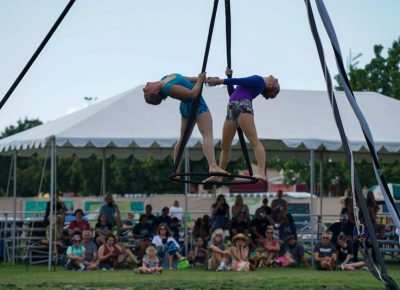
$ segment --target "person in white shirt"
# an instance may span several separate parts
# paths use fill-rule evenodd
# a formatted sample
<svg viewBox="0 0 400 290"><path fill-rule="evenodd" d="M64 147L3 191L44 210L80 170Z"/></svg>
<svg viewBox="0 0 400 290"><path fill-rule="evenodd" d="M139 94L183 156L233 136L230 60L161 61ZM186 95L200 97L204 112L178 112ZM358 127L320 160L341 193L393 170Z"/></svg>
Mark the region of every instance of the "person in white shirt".
<svg viewBox="0 0 400 290"><path fill-rule="evenodd" d="M184 210L183 208L179 206L179 203L176 199L173 203L173 205L169 210L171 218L174 217L178 218L179 221L182 221L182 217Z"/></svg>

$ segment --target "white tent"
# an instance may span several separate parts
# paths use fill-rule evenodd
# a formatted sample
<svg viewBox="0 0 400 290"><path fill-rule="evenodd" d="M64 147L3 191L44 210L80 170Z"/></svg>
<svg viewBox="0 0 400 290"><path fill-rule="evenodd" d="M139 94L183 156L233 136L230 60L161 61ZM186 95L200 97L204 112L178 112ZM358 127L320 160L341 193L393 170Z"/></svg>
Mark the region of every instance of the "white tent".
<svg viewBox="0 0 400 290"><path fill-rule="evenodd" d="M137 159L151 154L160 159L172 154L172 149L179 135L180 118L177 101L168 99L159 106L148 105L143 101L142 85L133 89L74 113L42 125L0 140L0 154L10 154L15 151L20 155L43 154L45 146L50 144L50 140L54 138L58 156L69 156L73 154L83 157L93 154L106 157L113 154L122 158L133 154ZM310 150L323 152L324 158L335 160L345 158L341 151L341 143L326 92L318 91L283 90L276 99L267 101L260 97L254 100L255 118L258 133L266 148L268 158L277 157L282 160L296 156L308 160ZM399 159L400 145L400 101L376 93L360 92L356 94L357 101L370 126L380 157L388 161ZM338 103L347 135L358 159L369 156L362 132L343 93L337 92ZM213 116L214 136L217 144L221 136L222 126L226 113L227 93L224 87L205 87L204 95ZM195 130L188 146L192 160L202 158L200 133ZM240 148L237 143L233 155L241 156Z"/></svg>

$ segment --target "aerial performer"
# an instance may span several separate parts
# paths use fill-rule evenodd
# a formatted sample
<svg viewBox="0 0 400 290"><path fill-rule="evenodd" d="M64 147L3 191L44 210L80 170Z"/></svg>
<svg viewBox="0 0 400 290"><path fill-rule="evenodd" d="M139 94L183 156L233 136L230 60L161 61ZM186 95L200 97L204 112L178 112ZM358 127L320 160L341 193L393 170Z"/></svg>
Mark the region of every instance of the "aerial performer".
<svg viewBox="0 0 400 290"><path fill-rule="evenodd" d="M221 80L219 77L209 77L206 82L211 86L222 85L227 85L231 93L227 108L227 115L223 127L221 146L222 148L219 161L219 168L225 169L230 160L230 152L232 141L235 135L237 128L240 127L247 138L250 142L253 148L258 167L258 173L252 176L260 180L266 181L265 164L265 150L262 144L258 138L254 118L252 100L261 94L266 100L275 98L280 90L279 80L271 75L267 77L262 77L258 75L254 75L242 78L228 78L232 76L232 70L227 67L225 74L229 77ZM215 181L222 181L223 176L213 176L209 178ZM207 178L204 182L210 182ZM236 88L232 87L236 84Z"/></svg>
<svg viewBox="0 0 400 290"><path fill-rule="evenodd" d="M174 73L163 77L160 81L150 82L147 83L143 90L145 101L149 104L158 105L169 96L180 101L181 126L179 139L174 148L174 159L175 161L179 149L186 126L190 116L192 103L200 93L202 86L206 79L206 73L201 73L196 77L189 77L176 73ZM199 130L203 138L203 145L202 143L203 152L207 160L209 168L209 173L229 174L227 172L219 167L216 162L213 139L212 116L206 103L202 96L200 96L200 103L196 113L196 122ZM213 176L208 178L209 182L213 181L215 177Z"/></svg>

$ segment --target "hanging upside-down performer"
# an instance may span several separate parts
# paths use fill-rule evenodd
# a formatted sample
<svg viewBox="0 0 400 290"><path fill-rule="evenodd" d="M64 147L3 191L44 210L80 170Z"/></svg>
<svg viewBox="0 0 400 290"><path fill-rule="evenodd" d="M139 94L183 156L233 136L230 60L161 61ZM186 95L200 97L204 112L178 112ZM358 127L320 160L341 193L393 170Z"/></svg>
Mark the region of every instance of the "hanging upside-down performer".
<svg viewBox="0 0 400 290"><path fill-rule="evenodd" d="M158 105L169 96L181 101L180 105L181 123L180 137L174 149L174 160L175 160L182 141L182 138L191 113L191 107L194 100L199 94L206 77L206 73L201 73L196 77L185 77L180 74L175 73L163 77L160 81L152 82L148 82L144 88L144 97L146 102L153 105ZM216 173L229 174L216 164L213 139L212 118L206 103L202 96L200 96L200 103L196 113L196 122L199 130L203 138L203 151L209 166L209 173Z"/></svg>
<svg viewBox="0 0 400 290"><path fill-rule="evenodd" d="M267 77L263 77L256 75L243 78L231 78L221 79L217 77L208 78L206 82L210 85L214 86L223 84L232 87L237 85L230 97L228 105L227 114L223 127L221 147L222 147L219 163L220 168L225 169L230 159L230 154L231 144L236 132L237 128L240 127L251 144L254 151L258 166L258 172L253 177L266 181L265 164L265 153L263 145L258 138L254 120L252 101L260 94L266 99L274 99L281 89L278 80L271 75ZM232 69L227 69L225 73L228 77L232 75ZM216 179L222 181L222 177L218 177L212 176L213 182Z"/></svg>

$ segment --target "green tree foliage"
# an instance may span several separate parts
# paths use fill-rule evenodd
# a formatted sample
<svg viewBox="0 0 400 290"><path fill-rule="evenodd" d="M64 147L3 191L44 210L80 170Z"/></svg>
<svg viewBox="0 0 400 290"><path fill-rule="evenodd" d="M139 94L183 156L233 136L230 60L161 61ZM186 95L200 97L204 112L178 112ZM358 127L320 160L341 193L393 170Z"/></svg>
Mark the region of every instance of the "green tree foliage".
<svg viewBox="0 0 400 290"><path fill-rule="evenodd" d="M400 38L392 43L392 47L388 48L386 58L383 53L384 47L381 45L374 45L374 58L363 68L357 68L358 62L354 62L360 55L353 59L350 59L350 66L348 74L351 86L354 91L371 91L380 93L400 100ZM344 90L337 75L335 78L338 85L335 89Z"/></svg>

